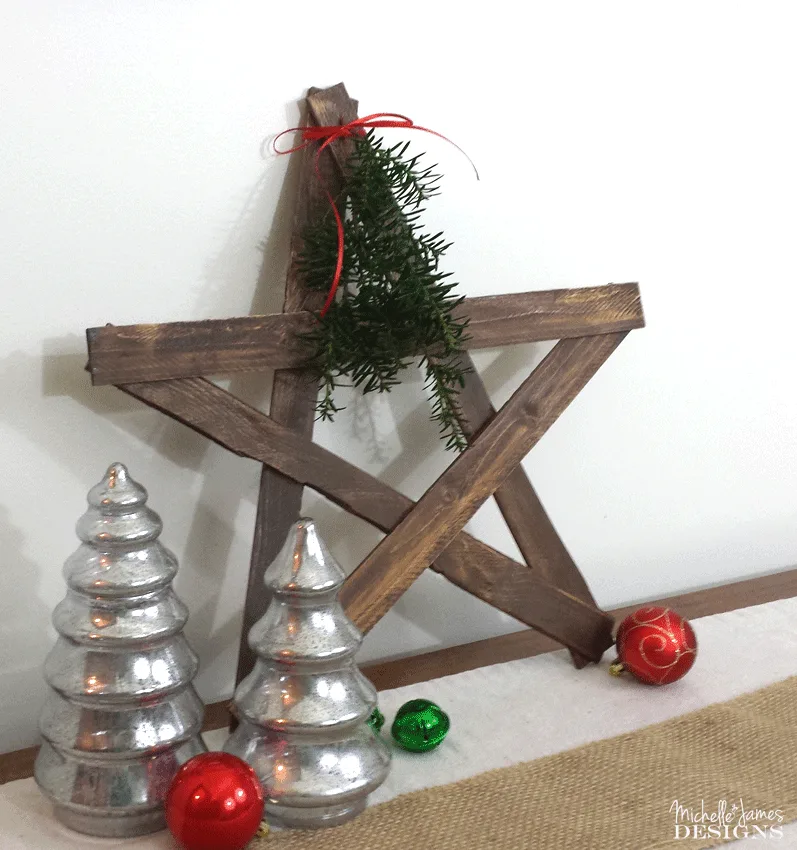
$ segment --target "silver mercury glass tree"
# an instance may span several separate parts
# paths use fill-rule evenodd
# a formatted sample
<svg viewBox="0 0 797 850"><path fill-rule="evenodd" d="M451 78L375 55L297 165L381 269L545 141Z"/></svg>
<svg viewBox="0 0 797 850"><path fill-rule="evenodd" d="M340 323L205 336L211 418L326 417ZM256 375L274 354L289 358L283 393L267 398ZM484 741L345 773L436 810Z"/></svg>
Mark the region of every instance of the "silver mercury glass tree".
<svg viewBox="0 0 797 850"><path fill-rule="evenodd" d="M248 642L259 658L252 673L240 683L235 694L235 708L240 724L228 740L224 750L249 762L263 783L266 799L266 814L271 822L285 827L319 827L335 825L353 817L365 808L367 795L383 782L389 770L390 751L383 739L366 724L377 702L376 690L355 666L354 657L363 637L346 615L337 597L345 575L320 538L312 520L303 519L295 524L278 556L265 572L264 581L274 596L264 616L251 629Z"/></svg>
<svg viewBox="0 0 797 850"><path fill-rule="evenodd" d="M206 749L199 736L204 708L191 683L199 662L181 633L189 612L170 587L177 570L176 557L157 540L163 527L159 516L146 505L147 491L132 479L123 465L115 462L88 495L89 508L76 525L82 544L64 564L68 593L53 612L53 623L60 636L45 663L45 678L52 688L39 721L43 741L35 766L35 778L42 791L53 801L57 818L76 831L98 836L125 837L152 832L165 827L164 800L173 776L183 762Z"/></svg>

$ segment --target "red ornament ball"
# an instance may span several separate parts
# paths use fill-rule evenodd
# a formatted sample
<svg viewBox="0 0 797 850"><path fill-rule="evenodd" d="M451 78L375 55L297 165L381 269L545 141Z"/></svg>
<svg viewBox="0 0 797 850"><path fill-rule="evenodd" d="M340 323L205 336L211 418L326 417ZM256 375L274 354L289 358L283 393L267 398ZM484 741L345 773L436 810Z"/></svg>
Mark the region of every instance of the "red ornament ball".
<svg viewBox="0 0 797 850"><path fill-rule="evenodd" d="M652 606L642 608L625 618L618 629L616 640L616 648L621 668L627 670L643 683L654 685L665 685L682 678L691 668L696 658L697 644L695 634L689 622L670 609Z"/></svg>
<svg viewBox="0 0 797 850"><path fill-rule="evenodd" d="M186 762L176 774L166 797L166 822L174 838L186 850L241 850L253 838L262 820L264 804L263 792L258 777L249 765L237 757L222 752L211 752L198 755Z"/></svg>

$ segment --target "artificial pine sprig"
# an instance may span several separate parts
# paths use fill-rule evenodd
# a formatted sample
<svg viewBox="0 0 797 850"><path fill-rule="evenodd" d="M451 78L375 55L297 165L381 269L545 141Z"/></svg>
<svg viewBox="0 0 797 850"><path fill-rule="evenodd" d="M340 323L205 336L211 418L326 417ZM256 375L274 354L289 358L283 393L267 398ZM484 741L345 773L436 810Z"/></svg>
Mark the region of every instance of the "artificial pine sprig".
<svg viewBox="0 0 797 850"><path fill-rule="evenodd" d="M449 246L442 233L427 234L420 224L425 201L438 193L439 176L432 167L419 166L420 155L407 157L408 143L387 147L372 132L355 139L345 192L336 202L344 222L344 256L338 296L307 337L313 348L313 363L320 378L321 394L317 409L320 418L331 420L340 409L334 402L334 391L344 378L367 393L387 391L398 382L398 374L419 354L426 378L426 387L432 398L432 419L437 422L447 448L462 449L467 443L458 418L457 395L465 380L460 360L467 321L453 315L464 297L455 294L449 273L439 271L439 263ZM330 285L338 257L337 227L331 212L306 230L298 267L308 288L326 291Z"/></svg>

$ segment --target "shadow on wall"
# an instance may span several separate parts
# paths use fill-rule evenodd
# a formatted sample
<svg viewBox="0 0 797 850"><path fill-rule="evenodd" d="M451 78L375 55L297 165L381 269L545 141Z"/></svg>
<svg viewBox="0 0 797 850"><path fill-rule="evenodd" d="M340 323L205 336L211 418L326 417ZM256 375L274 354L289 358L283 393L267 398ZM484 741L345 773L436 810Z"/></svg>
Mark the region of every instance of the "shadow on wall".
<svg viewBox="0 0 797 850"><path fill-rule="evenodd" d="M46 398L67 397L116 426L126 431L137 441L154 447L158 452L180 467L195 470L199 468L205 449L204 440L178 423L163 417L163 422L153 423L153 417L141 403L112 386L94 387L85 368L87 358L85 336L77 334L45 340L43 344L42 371L42 395ZM42 445L53 445L53 432L60 424L49 419L45 422L30 422L31 427L39 427L52 433L41 433L44 439L36 441ZM58 444L58 462L68 462L73 453L65 453ZM79 477L85 478L86 471L82 466L73 470ZM92 469L90 475L101 474L103 470ZM87 487L93 483L92 477L87 483ZM85 436L91 442L91 433Z"/></svg>
<svg viewBox="0 0 797 850"><path fill-rule="evenodd" d="M206 589L220 587L229 564L229 551L235 535L235 519L241 500L253 495L242 490L241 480L231 475L213 475L214 456L208 440L185 426L147 407L114 387L93 387L84 369L86 354L82 352L71 354L46 354L42 360L43 394L51 399L67 397L126 434L134 442L148 446L154 454L180 469L189 470L203 477L202 491L191 511L185 504L165 511L164 493L154 492L150 502L164 516L163 543L169 547L174 535L174 514L190 515L185 547L179 554L180 570L174 586L192 611L185 635L197 648L202 647L202 668L206 672L215 660L216 648L220 652L236 637L241 625L233 619L216 629L214 625L219 594L209 596ZM75 478L81 482L85 492L98 478L106 464L114 460L126 461L124 447L86 468L85 459L96 453L91 432L70 434L70 451L64 451L64 418L57 415L42 417L31 408L31 416L24 422L17 422L39 446L50 446L58 463L68 465ZM73 335L45 342L45 351L62 351L84 344L82 337ZM129 445L131 440L119 440L120 446ZM32 361L23 368L35 368Z"/></svg>
<svg viewBox="0 0 797 850"><path fill-rule="evenodd" d="M409 478L415 477L421 469L426 473L422 490L414 494L412 498L417 498L454 459L456 454L444 450L435 424L430 422L431 409L423 391L423 376L420 369L407 369L403 382L412 384L421 402L408 411L402 409L397 405L391 405L395 430L402 446L406 448L381 470L380 478L395 488L401 488ZM476 352L474 358L475 366L496 407L500 408L508 397L536 366L548 350L544 344L532 343L504 348L488 363L484 363L484 353Z"/></svg>
<svg viewBox="0 0 797 850"><path fill-rule="evenodd" d="M391 615L421 629L441 647L487 637L524 626L427 569L391 609ZM407 378L422 401L407 411L391 404L398 439L402 449L382 471L379 478L417 500L455 458L455 454L444 450L435 424L429 421L430 405L423 394L423 375L419 369L409 370ZM545 343L511 346L495 352L474 352L474 364L495 405L498 409L545 355L549 347ZM510 538L503 517L495 510L496 525L491 525L487 534L481 533L476 536L513 558L519 558L519 552L502 544ZM373 640L383 643L388 630L379 629L381 624L374 629ZM399 657L411 651L408 647L399 652L391 651L390 657ZM473 531L470 522L465 530Z"/></svg>
<svg viewBox="0 0 797 850"><path fill-rule="evenodd" d="M20 401L4 418L5 424L19 432L57 465L83 484L79 500L102 472L94 463L98 445L120 444L119 456L101 458L101 468L113 460L125 461L123 447L140 445L177 468L201 475L201 490L189 507L190 520L181 522L182 530L189 524L176 587L193 611L186 630L189 640L202 650L203 672L215 664L222 670L216 682L228 677L231 692L241 624L243 596L238 611L217 624L221 594L220 589L230 571L244 588L249 563L229 563L237 516L243 500L253 506L258 494L251 484L259 472L254 461L252 479L216 474L221 451L202 436L111 387L92 387L86 368L86 347L82 327L72 334L43 340L41 357L17 351L0 364L0 385ZM298 158L289 160L286 177L269 168L248 195L217 253L208 261L197 303L202 314L225 316L233 312L225 304L251 280L251 252L260 250L262 258L249 313L275 312L281 309L298 179ZM6 515L0 515L0 528L5 552L26 578L12 587L25 588L24 599L14 600L14 609L24 613L24 623L4 622L14 632L5 642L11 659L24 648L25 664L7 667L9 700L21 693L34 697L45 690L39 667L52 642L46 629L51 607L30 590L42 581L42 570L22 557L23 535L1 524ZM271 374L232 375L225 383L232 392L254 406L264 408L270 395ZM340 540L352 536L350 522L340 524ZM86 427L86 409L96 416L96 427ZM170 516L165 518L164 543L169 546ZM274 178L283 182L274 208ZM26 726L25 717L10 723L12 730ZM163 497L155 493L154 507L163 511Z"/></svg>
<svg viewBox="0 0 797 850"><path fill-rule="evenodd" d="M230 564L229 553L234 538L236 518L243 500L255 501L257 494L242 486L240 477L214 474L219 452L206 438L164 415L156 413L114 387L93 387L85 367L87 355L84 334L77 333L44 341L42 360L19 353L6 362L7 374L32 387L40 364L43 395L48 402L63 398L77 403L177 467L202 475L202 485L190 523L176 586L193 612L185 633L195 645L204 647L202 666L205 671L230 647L237 648L241 624L241 612L215 627L220 595L207 596L207 586L221 587ZM266 172L249 194L217 254L208 261L199 304L200 312L225 316L232 312L224 303L236 290L248 285L251 251L261 251L262 260L249 314L279 311L282 301L298 175L297 164L291 162L276 205L270 230L267 225L273 206L274 187ZM93 455L93 433L71 429L68 451L64 451L64 429L69 426L51 405L54 415L41 416L41 404L32 399L25 416L8 423L22 431L40 447L52 447L53 460L66 467L88 489L99 474L97 468L85 469L85 459ZM271 372L235 375L219 382L237 396L257 407L262 407L270 396ZM169 518L165 517L164 543L169 544ZM249 563L233 565L245 577ZM198 583L190 580L200 575L207 581Z"/></svg>
<svg viewBox="0 0 797 850"><path fill-rule="evenodd" d="M0 715L3 719L0 729L0 753L18 747L18 729L30 724L31 708L42 704L47 690L42 671L43 662L54 641L54 631L47 627L50 614L33 589L41 580L41 572L35 563L24 556L24 536L9 520L8 510L0 505L0 549L7 574L13 574L13 579L5 584L3 590L3 609L5 613L0 623L3 651L3 686L0 690ZM33 628L21 628L20 615L24 624L33 624ZM35 666L31 667L31 659L35 659Z"/></svg>

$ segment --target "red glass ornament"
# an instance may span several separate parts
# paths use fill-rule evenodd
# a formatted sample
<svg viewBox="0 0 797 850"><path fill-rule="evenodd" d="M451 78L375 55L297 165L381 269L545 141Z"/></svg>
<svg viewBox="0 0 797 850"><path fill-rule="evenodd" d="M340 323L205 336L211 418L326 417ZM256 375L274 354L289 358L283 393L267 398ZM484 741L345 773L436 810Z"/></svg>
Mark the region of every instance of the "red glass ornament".
<svg viewBox="0 0 797 850"><path fill-rule="evenodd" d="M184 764L176 774L166 797L166 816L167 824L176 841L186 850L241 850L254 836L262 820L264 804L263 792L257 776L250 766L237 757L222 752L211 752L196 756Z"/></svg>
<svg viewBox="0 0 797 850"><path fill-rule="evenodd" d="M696 658L697 644L694 632L688 621L670 609L652 606L642 608L625 618L618 629L616 640L616 648L621 669L627 670L643 683L655 685L669 684L683 677L691 668Z"/></svg>

